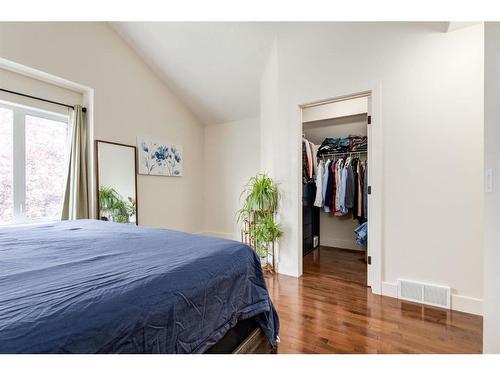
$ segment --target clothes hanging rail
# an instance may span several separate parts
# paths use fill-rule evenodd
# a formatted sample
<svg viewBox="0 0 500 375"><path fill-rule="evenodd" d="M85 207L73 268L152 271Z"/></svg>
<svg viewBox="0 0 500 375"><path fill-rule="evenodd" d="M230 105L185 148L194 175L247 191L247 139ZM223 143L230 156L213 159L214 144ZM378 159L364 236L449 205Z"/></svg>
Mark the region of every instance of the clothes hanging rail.
<svg viewBox="0 0 500 375"><path fill-rule="evenodd" d="M323 153L317 156L323 159L331 157L342 156L351 156L356 155L367 154L367 151L351 151L347 152L333 152Z"/></svg>
<svg viewBox="0 0 500 375"><path fill-rule="evenodd" d="M0 87L0 91L20 96L45 102L57 105L63 106L69 108L74 109L74 106L63 103L58 102L30 95L26 94L1 88ZM86 112L86 108L84 107L83 106L82 111L82 112Z"/></svg>

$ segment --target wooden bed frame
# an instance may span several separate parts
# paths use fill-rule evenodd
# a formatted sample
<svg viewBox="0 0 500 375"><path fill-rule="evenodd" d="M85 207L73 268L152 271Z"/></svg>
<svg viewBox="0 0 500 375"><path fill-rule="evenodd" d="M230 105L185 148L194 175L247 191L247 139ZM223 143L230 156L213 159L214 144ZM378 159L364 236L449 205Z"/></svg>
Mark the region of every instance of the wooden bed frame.
<svg viewBox="0 0 500 375"><path fill-rule="evenodd" d="M264 332L256 322L252 319L248 319L239 322L238 324L227 332L224 337L204 353L208 354L277 354L277 348L273 348Z"/></svg>
<svg viewBox="0 0 500 375"><path fill-rule="evenodd" d="M263 331L262 331L260 327L254 330L231 354L277 354L277 348L273 348L269 342Z"/></svg>

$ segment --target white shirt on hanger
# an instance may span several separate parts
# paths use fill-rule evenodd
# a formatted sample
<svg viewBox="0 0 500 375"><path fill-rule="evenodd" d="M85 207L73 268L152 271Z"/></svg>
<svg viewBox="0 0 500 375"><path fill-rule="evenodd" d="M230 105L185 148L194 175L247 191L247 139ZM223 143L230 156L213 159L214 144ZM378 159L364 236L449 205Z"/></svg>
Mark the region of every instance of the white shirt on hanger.
<svg viewBox="0 0 500 375"><path fill-rule="evenodd" d="M323 187L322 178L323 180L324 167L324 163L321 159L317 168L316 179L316 189L317 187L315 199L314 206L318 207L322 207L323 205L323 193L322 191Z"/></svg>

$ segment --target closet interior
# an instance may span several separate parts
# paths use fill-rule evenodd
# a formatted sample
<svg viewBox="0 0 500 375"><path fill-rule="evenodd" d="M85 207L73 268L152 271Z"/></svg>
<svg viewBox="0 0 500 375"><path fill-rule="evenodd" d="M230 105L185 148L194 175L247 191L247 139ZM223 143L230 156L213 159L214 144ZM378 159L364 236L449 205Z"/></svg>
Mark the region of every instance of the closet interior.
<svg viewBox="0 0 500 375"><path fill-rule="evenodd" d="M303 225L303 238L304 272L319 272L334 277L366 285L367 272L366 265L367 261L368 197L369 192L368 181L368 96L363 96L344 100L302 108L302 119L303 137L302 141Z"/></svg>

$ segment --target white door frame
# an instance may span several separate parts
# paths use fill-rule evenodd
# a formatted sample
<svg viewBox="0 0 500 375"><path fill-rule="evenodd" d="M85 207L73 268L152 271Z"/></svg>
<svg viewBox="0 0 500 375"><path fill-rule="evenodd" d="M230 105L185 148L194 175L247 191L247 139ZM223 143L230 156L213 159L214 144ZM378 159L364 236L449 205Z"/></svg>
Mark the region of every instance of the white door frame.
<svg viewBox="0 0 500 375"><path fill-rule="evenodd" d="M312 105L344 100L359 96L368 96L368 114L371 119L371 123L368 127L368 184L372 188L368 200L368 243L367 250L371 260L371 264L367 266L367 284L371 289L372 293L377 294L381 294L383 254L383 193L383 148L381 108L381 84L378 83L367 89L357 91L348 95L334 96L329 99L311 101L305 104L298 105L302 115L302 108ZM302 249L302 197L299 193L298 200L298 208L299 236L298 240L299 260L299 276L303 274ZM302 145L302 116L300 115L300 121L298 125L300 130L295 133L299 136L296 144ZM300 169L299 178L299 184L301 188L302 153L298 151L297 156L298 165Z"/></svg>

